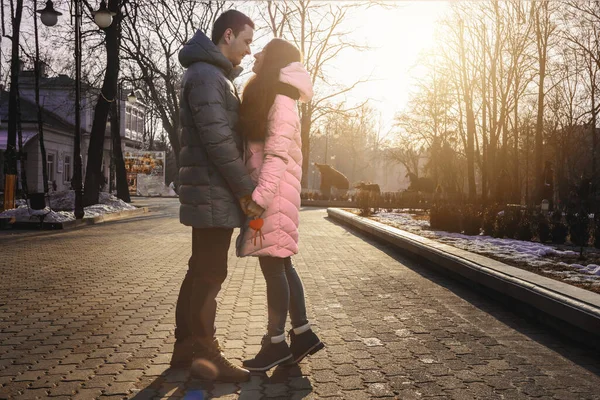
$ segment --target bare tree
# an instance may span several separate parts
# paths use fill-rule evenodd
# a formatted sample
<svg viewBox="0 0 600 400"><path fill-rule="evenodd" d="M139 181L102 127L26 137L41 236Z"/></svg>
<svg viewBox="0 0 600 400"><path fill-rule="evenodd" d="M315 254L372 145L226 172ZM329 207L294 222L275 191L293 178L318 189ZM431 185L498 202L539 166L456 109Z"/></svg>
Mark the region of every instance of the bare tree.
<svg viewBox="0 0 600 400"><path fill-rule="evenodd" d="M531 10L531 15L534 22L534 29L536 41L538 68L538 78L537 113L535 131L535 147L534 154L535 162L534 166L536 173L536 182L535 199L536 203L540 203L544 185L543 166L544 153L543 152L544 104L546 88L545 83L548 58L548 52L551 44L550 39L556 28L555 24L552 20L552 15L555 8L554 3L545 1L532 3Z"/></svg>
<svg viewBox="0 0 600 400"><path fill-rule="evenodd" d="M8 197L15 192L14 182L17 172L17 136L19 128L20 117L19 94L19 69L20 29L23 13L23 0L10 0L10 17L12 28L12 34L9 36L5 34L4 23L4 14L2 17L3 31L3 35L11 40L11 63L10 76L11 82L9 94L9 115L7 141L7 148L5 152L5 164L4 168L5 180L5 196L4 205L5 209L14 207L13 199ZM4 4L2 4L2 10L4 13Z"/></svg>
<svg viewBox="0 0 600 400"><path fill-rule="evenodd" d="M414 140L411 134L406 131L399 131L390 147L387 148L385 152L385 157L401 164L404 166L409 174L415 174L418 178L420 167L420 162L425 156L425 148Z"/></svg>
<svg viewBox="0 0 600 400"><path fill-rule="evenodd" d="M115 14L111 25L104 29L105 34L106 66L103 83L95 107L87 159L83 200L83 205L87 206L98 203L100 187L105 181L101 170L107 122L112 103L116 101L117 95L119 69L120 69L119 53L121 30L121 23L123 19L123 4L128 0L108 0L108 9ZM119 169L117 169L117 185L119 197L130 201L128 190L124 193L119 182ZM91 5L87 4L88 10L92 9Z"/></svg>
<svg viewBox="0 0 600 400"><path fill-rule="evenodd" d="M43 189L44 193L48 193L49 190L48 185L48 181L47 160L44 139L44 130L42 109L40 103L40 54L39 47L38 22L35 14L33 18L34 24L35 46L34 73L35 75L35 101L37 110L38 134L38 139L40 148L42 167ZM37 9L37 0L34 0L34 9Z"/></svg>
<svg viewBox="0 0 600 400"><path fill-rule="evenodd" d="M579 53L569 46L562 46L560 57L558 61L559 65L550 77L553 89L549 94L548 108L549 114L548 120L551 127L549 138L549 144L553 147L556 183L554 196L558 199L566 200L569 192L568 181L574 178L577 170L572 159L574 154L581 154L589 149L583 148L580 153L574 151L575 142L574 138L578 127L581 123L586 113L586 108L581 100L583 99L580 82L584 80L584 67Z"/></svg>
<svg viewBox="0 0 600 400"><path fill-rule="evenodd" d="M345 50L353 50L359 51L366 50L368 46L362 46L350 40L351 32L343 26L350 12L368 7L375 3L363 2L341 4L325 3L309 0L285 1L268 1L266 9L262 14L265 21L268 25L273 36L287 39L294 43L300 50L303 55L305 64L310 74L315 87L315 96L310 102L301 104L300 108L301 120L301 130L303 161L302 170L302 188L307 186L310 146L310 133L312 128L321 118L331 113L343 113L360 108L366 101L356 106L347 106L339 102L332 103L368 79L361 79L348 86L336 84L328 73L327 68L336 57Z"/></svg>
<svg viewBox="0 0 600 400"><path fill-rule="evenodd" d="M591 126L590 133L592 138L591 155L591 179L597 184L597 155L598 139L596 130L600 103L598 96L600 89L600 2L570 2L563 25L564 37L576 53L583 64L586 75L585 83L587 104L586 125Z"/></svg>
<svg viewBox="0 0 600 400"><path fill-rule="evenodd" d="M465 37L465 28L464 19L459 19L459 47L460 51L459 55L461 76L461 86L464 105L466 113L467 141L466 151L468 182L468 197L470 202L476 202L476 193L474 161L474 140L476 133L475 117L473 107L473 102L474 76L469 74L469 67L467 63Z"/></svg>
<svg viewBox="0 0 600 400"><path fill-rule="evenodd" d="M197 30L208 32L217 16L228 6L228 2L220 1L197 2L186 0L159 0L152 2L139 2L126 4L128 17L123 26L123 39L121 45L124 60L128 73L149 104L152 121L158 118L168 138L175 155L176 164L178 169L178 157L180 146L178 134L180 129L179 114L179 84L183 69L178 62L177 55L183 44L193 36ZM152 125L149 129L155 129Z"/></svg>

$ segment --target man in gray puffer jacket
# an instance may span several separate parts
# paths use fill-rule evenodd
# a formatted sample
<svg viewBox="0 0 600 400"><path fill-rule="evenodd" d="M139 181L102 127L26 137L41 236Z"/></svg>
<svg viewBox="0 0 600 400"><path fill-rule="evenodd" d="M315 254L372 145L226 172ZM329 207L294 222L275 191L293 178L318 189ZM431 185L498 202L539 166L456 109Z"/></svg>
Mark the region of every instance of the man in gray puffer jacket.
<svg viewBox="0 0 600 400"><path fill-rule="evenodd" d="M227 275L227 260L233 229L242 226L254 186L242 159L242 138L236 131L240 101L232 80L239 75L242 58L250 53L250 44L253 38L254 23L245 15L233 9L221 14L213 26L212 41L199 30L179 53L179 62L187 69L182 79L180 98L181 143L179 179L180 217L181 223L192 227L192 254L188 265L189 269L180 290L176 311L176 341L171 362L172 367L192 367L192 373L206 379L234 382L249 380L249 372L230 363L222 354L215 333L216 298Z"/></svg>

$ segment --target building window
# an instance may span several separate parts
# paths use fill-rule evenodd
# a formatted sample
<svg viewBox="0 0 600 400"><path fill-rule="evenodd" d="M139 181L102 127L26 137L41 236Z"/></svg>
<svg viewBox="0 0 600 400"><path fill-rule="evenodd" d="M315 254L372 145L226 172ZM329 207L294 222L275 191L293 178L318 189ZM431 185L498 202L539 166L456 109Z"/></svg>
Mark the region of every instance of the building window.
<svg viewBox="0 0 600 400"><path fill-rule="evenodd" d="M137 122L137 131L142 135L144 130L143 121L143 116L141 112L138 113Z"/></svg>
<svg viewBox="0 0 600 400"><path fill-rule="evenodd" d="M139 113L136 109L136 111L133 118L135 118L135 131L139 133L140 131L139 117ZM136 136L137 138L137 135Z"/></svg>
<svg viewBox="0 0 600 400"><path fill-rule="evenodd" d="M71 180L71 157L66 155L64 158L63 175L63 181L66 182L70 182Z"/></svg>
<svg viewBox="0 0 600 400"><path fill-rule="evenodd" d="M47 154L47 166L48 180L51 182L55 180L55 155L53 154Z"/></svg>
<svg viewBox="0 0 600 400"><path fill-rule="evenodd" d="M140 115L140 131L142 135L142 137L145 132L145 124L144 115L142 112Z"/></svg>
<svg viewBox="0 0 600 400"><path fill-rule="evenodd" d="M126 129L131 130L131 120L132 114L131 116L132 109L130 108L128 108L126 112Z"/></svg>

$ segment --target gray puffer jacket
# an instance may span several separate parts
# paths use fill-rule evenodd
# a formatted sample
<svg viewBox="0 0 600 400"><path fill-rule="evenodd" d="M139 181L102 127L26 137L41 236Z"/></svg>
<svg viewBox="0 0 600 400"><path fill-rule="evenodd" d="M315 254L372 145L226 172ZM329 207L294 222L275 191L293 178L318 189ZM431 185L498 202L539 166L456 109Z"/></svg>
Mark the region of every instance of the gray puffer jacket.
<svg viewBox="0 0 600 400"><path fill-rule="evenodd" d="M242 159L243 141L236 129L238 122L238 113L240 101L232 81L239 73L230 62L203 32L198 31L192 39L186 43L179 53L179 60L183 67L187 69L183 76L180 94L181 150L179 156L180 166L179 175L180 223L197 228L231 228L240 227L245 219L239 204L239 199L252 193L254 186Z"/></svg>

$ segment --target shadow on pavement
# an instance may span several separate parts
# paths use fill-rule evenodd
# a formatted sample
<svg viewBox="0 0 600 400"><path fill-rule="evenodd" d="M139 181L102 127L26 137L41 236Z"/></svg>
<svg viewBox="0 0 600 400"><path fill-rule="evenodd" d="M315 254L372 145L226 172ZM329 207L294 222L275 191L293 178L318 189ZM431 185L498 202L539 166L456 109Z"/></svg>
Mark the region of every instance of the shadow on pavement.
<svg viewBox="0 0 600 400"><path fill-rule="evenodd" d="M308 396L313 392L313 388L308 378L302 374L301 368L297 365L291 366L277 366L270 376L265 373L253 373L250 381L239 385L241 389L239 394L241 398L256 399L269 397L302 399ZM256 385L259 381L261 386Z"/></svg>
<svg viewBox="0 0 600 400"><path fill-rule="evenodd" d="M235 393L240 389L234 384L217 383L196 379L192 377L187 369L177 369L169 368L156 378L144 388L129 399L136 400L149 400L157 397L162 398L170 397L188 400L204 400L213 397L216 393L220 396Z"/></svg>
<svg viewBox="0 0 600 400"><path fill-rule="evenodd" d="M430 261L425 260L415 255L404 252L387 243L381 242L378 238L360 232L354 231L351 227L325 216L325 220L345 230L347 234L358 238L372 245L414 272L426 279L448 290L457 296L506 325L536 342L560 354L564 357L593 373L600 376L600 353L582 342L577 341L564 335L552 326L557 323L530 306L516 301L503 294L478 285L439 267L432 265Z"/></svg>
<svg viewBox="0 0 600 400"><path fill-rule="evenodd" d="M260 399L267 396L271 397L275 395L281 398L291 398L292 393L295 399L301 399L312 393L312 386L308 378L303 375L299 366L276 367L270 377L266 374L253 374L250 381L234 384L205 381L191 377L188 370L182 369L167 369L144 388L131 397L132 400L148 400L158 397L162 398L171 397L186 400L202 400L235 394L239 394L240 397Z"/></svg>

